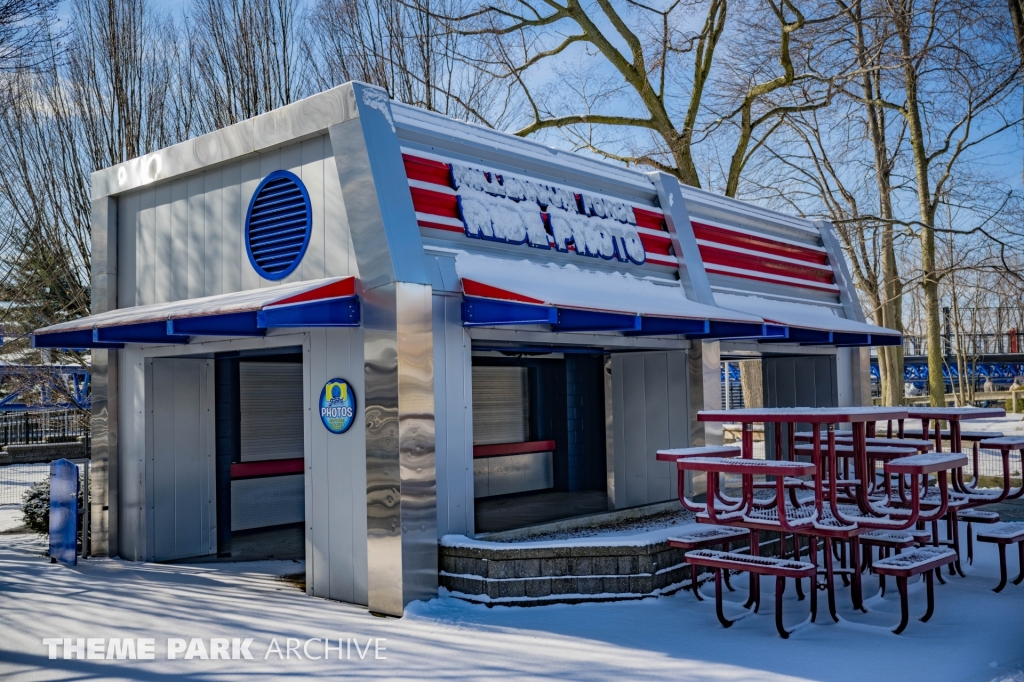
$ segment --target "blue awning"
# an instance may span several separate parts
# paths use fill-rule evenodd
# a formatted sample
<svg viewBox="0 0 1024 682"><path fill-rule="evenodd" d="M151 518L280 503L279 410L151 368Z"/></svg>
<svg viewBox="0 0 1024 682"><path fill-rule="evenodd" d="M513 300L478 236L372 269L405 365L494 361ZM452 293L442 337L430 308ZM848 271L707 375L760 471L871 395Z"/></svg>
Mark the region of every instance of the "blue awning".
<svg viewBox="0 0 1024 682"><path fill-rule="evenodd" d="M685 336L689 338L760 338L782 335L783 329L766 323L758 316L726 310L692 301L685 296L678 282L642 278L627 273L584 270L577 267L509 260L460 253L455 263L463 289L462 320L465 327L487 327L517 325L546 325L556 332L617 332L632 336Z"/></svg>
<svg viewBox="0 0 1024 682"><path fill-rule="evenodd" d="M360 325L360 306L353 277L316 280L188 300L118 309L39 329L32 334L33 348L122 348L126 344L187 344L192 336L218 336L231 337L264 336L269 329L295 327L350 327Z"/></svg>

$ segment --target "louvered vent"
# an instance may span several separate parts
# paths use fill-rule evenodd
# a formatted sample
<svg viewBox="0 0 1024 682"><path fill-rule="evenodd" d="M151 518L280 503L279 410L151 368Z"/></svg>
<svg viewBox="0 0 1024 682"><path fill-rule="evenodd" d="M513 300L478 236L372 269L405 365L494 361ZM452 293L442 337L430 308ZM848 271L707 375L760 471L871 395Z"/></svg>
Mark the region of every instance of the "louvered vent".
<svg viewBox="0 0 1024 682"><path fill-rule="evenodd" d="M294 271L302 259L310 238L312 215L309 196L300 179L291 172L280 170L269 174L259 185L253 195L246 218L246 244L250 261L254 268L263 278L279 281Z"/></svg>

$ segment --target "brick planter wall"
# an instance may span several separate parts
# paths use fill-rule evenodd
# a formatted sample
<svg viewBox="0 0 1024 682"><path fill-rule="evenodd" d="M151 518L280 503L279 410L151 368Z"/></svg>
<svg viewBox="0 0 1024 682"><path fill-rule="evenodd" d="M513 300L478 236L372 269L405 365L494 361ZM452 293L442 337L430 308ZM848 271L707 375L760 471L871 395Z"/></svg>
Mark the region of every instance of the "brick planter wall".
<svg viewBox="0 0 1024 682"><path fill-rule="evenodd" d="M455 597L478 603L527 606L557 603L574 603L638 599L671 594L690 585L690 567L684 560L685 551L661 542L638 546L613 546L593 545L536 548L514 543L476 543L459 536L447 536L439 545L439 584ZM762 534L760 554L769 556L778 554L778 541ZM745 547L745 540L736 545Z"/></svg>

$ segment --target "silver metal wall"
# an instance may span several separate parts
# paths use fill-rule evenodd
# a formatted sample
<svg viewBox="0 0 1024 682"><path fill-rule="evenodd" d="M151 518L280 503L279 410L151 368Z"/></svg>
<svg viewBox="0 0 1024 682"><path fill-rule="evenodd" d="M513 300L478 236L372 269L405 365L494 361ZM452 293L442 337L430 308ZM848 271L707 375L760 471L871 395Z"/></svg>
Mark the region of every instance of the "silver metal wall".
<svg viewBox="0 0 1024 682"><path fill-rule="evenodd" d="M442 288L436 286L433 298L434 386L435 430L437 482L437 535L474 533L474 490L472 446L473 442L472 421L471 341L461 321L461 296L446 296L435 293Z"/></svg>
<svg viewBox="0 0 1024 682"><path fill-rule="evenodd" d="M677 472L670 463L656 461L657 449L690 446L690 414L687 376L688 360L686 351L612 354L611 359L611 399L612 415L608 439L611 452L609 475L609 498L615 509L671 500L677 496Z"/></svg>
<svg viewBox="0 0 1024 682"><path fill-rule="evenodd" d="M152 405L146 402L147 387L152 390L152 377L151 360L144 358L140 348L129 346L117 353L117 375L119 380L116 422L119 426L119 439L120 447L118 487L118 546L116 554L128 560L147 560L152 558L151 529L146 526L151 522L152 494L151 478L146 471L152 459L146 448L151 441L146 427L152 420Z"/></svg>
<svg viewBox="0 0 1024 682"><path fill-rule="evenodd" d="M283 283L328 277L358 274L347 227L347 216L329 136L322 135L169 181L153 184L118 197L117 307L143 305L274 286ZM311 241L298 269L279 283L261 278L249 264L244 242L244 220L249 201L260 180L274 170L289 170L301 178L309 193L313 212Z"/></svg>
<svg viewBox="0 0 1024 682"><path fill-rule="evenodd" d="M91 504L90 516L91 532L91 553L100 556L118 554L119 501L118 448L118 350L92 350L91 384L92 416L91 424L92 442L90 474ZM92 314L104 312L118 307L118 268L117 199L104 196L92 200L90 219L92 243L91 261L92 269Z"/></svg>
<svg viewBox="0 0 1024 682"><path fill-rule="evenodd" d="M361 329L327 328L309 330L303 352L304 389L306 417L303 422L306 464L305 479L306 567L307 594L365 605L368 601L365 433L364 407L366 398L363 369L363 334ZM357 395L357 413L350 430L343 434L332 434L325 429L319 416L319 397L326 382L335 378L347 379Z"/></svg>
<svg viewBox="0 0 1024 682"><path fill-rule="evenodd" d="M349 86L355 106L346 120L329 128L362 286L366 441L366 486L368 601L371 611L401 616L407 602L437 594L437 521L433 364L432 291L424 260L423 247L408 186L390 103L384 91L357 83Z"/></svg>

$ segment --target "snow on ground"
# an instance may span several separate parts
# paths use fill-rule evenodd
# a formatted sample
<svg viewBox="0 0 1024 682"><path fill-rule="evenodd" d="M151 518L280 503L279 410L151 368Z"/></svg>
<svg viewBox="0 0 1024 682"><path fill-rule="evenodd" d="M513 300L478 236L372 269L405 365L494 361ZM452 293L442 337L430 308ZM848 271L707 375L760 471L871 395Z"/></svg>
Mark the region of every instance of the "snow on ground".
<svg viewBox="0 0 1024 682"><path fill-rule="evenodd" d="M164 565L93 559L71 568L47 562L42 541L30 535L0 536L0 678L12 681L67 678L154 679L183 676L198 680L277 679L347 675L391 679L497 679L781 681L890 679L903 681L1024 681L1024 586L1008 586L1000 596L991 592L998 574L994 547L981 544L975 566L965 566L968 579L951 578L936 588L937 610L929 624L913 621L902 636L888 632L899 621L895 591L867 600L868 614L852 612L847 590L840 590L841 624L829 621L823 594L818 623L805 625L784 642L774 632L772 581L764 581L761 613L743 619L726 631L716 622L713 599L698 604L690 593L634 602L491 609L446 597L411 604L404 619L378 619L359 607L309 597L274 576L303 570L301 563L277 561L246 564ZM49 659L42 639L50 637L154 637L156 660L79 660ZM252 660L167 660L167 639L178 638L252 638ZM366 657L361 660L352 648L349 660L296 659L308 638L354 638ZM786 614L789 625L807 616L806 602L797 602L791 586L787 591ZM923 585L911 585L912 614L924 612ZM281 660L271 648L274 639L287 652L287 637L298 643L290 658ZM729 595L728 613L739 614L742 590ZM366 643L380 637L379 659ZM875 592L875 578L864 578L868 593ZM308 652L317 656L321 643L313 641Z"/></svg>
<svg viewBox="0 0 1024 682"><path fill-rule="evenodd" d="M24 526L24 520L20 505L14 504L9 505L0 505L0 533L5 531Z"/></svg>

